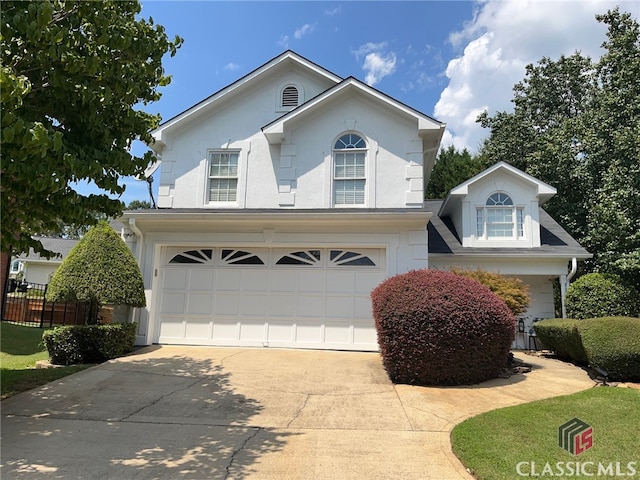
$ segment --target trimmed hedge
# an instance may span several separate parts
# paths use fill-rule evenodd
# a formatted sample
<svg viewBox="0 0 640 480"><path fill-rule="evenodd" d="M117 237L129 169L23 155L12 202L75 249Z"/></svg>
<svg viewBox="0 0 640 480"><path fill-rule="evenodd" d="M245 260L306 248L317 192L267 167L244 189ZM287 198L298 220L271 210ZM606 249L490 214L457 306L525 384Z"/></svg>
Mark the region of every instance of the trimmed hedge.
<svg viewBox="0 0 640 480"><path fill-rule="evenodd" d="M446 271L426 270L416 270L386 279L372 293L373 312L384 367L393 382L420 385L445 385L474 384L496 377L507 364L508 353L515 334L515 318L504 302L487 288L476 281Z"/></svg>
<svg viewBox="0 0 640 480"><path fill-rule="evenodd" d="M593 367L598 367L608 372L608 380L640 382L640 318L635 317L605 317L581 320L578 327L589 363Z"/></svg>
<svg viewBox="0 0 640 480"><path fill-rule="evenodd" d="M631 286L625 284L621 278L616 275L601 273L591 273L582 276L569 286L566 296L566 307L567 317L581 319L614 316L637 316L640 308L639 302L640 294Z"/></svg>
<svg viewBox="0 0 640 480"><path fill-rule="evenodd" d="M540 321L533 324L534 331L542 344L547 348L554 351L561 358L574 361L578 363L587 363L587 357L582 342L578 327L579 321L574 319L564 319L559 318Z"/></svg>
<svg viewBox="0 0 640 480"><path fill-rule="evenodd" d="M118 357L132 351L135 343L137 324L133 323L117 323L116 324L94 325L63 326L44 332L43 341L49 354L51 363L58 365L68 365L86 363L100 363L110 359Z"/></svg>

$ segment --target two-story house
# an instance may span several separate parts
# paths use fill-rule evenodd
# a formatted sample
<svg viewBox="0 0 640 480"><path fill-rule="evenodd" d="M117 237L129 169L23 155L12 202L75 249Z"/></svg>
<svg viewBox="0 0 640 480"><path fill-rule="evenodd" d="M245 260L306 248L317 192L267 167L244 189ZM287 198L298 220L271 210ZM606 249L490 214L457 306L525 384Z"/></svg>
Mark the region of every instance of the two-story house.
<svg viewBox="0 0 640 480"><path fill-rule="evenodd" d="M445 201L424 201L424 193L446 125L351 77L344 79L291 51L287 51L168 121L152 132L156 141L152 147L161 163L158 209L124 212L128 240L140 263L147 291L148 308L137 311L138 343L295 347L306 348L372 350L378 349L369 293L381 281L396 274L427 267L476 266L522 276L533 289L532 316L553 316L552 278L566 279L568 261L590 256L539 207L556 190L506 164L499 164L453 190Z"/></svg>

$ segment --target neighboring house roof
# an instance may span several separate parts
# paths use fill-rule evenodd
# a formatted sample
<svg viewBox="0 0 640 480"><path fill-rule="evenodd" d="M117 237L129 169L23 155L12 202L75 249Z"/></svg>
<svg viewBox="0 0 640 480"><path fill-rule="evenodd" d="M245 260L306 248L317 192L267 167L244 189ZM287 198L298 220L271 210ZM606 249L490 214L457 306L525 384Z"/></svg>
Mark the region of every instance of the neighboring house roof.
<svg viewBox="0 0 640 480"><path fill-rule="evenodd" d="M16 257L19 260L31 263L51 263L58 264L62 262L79 241L76 239L54 238L48 237L37 237L36 239L41 242L45 249L55 252L60 255L49 259L43 257L31 250L26 254L24 253Z"/></svg>
<svg viewBox="0 0 640 480"><path fill-rule="evenodd" d="M547 212L540 208L539 214L541 246L530 248L496 247L463 247L461 242L449 217L436 215L432 217L428 227L429 254L442 254L474 256L528 257L561 257L585 259L593 256L586 250L563 229ZM434 212L441 211L445 200L426 200L425 208Z"/></svg>

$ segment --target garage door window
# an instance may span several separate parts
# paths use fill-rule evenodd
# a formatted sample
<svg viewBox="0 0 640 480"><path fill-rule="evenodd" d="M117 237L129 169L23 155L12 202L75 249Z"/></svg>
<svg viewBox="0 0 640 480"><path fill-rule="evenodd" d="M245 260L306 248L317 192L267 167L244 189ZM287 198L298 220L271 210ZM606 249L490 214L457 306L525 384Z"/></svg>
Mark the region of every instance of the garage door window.
<svg viewBox="0 0 640 480"><path fill-rule="evenodd" d="M331 250L330 255L330 261L332 265L339 266L375 266L375 263L367 256L363 254L351 251L337 250Z"/></svg>
<svg viewBox="0 0 640 480"><path fill-rule="evenodd" d="M276 265L314 265L319 263L321 259L321 254L320 250L309 250L307 251L298 251L286 254L281 257L276 261Z"/></svg>
<svg viewBox="0 0 640 480"><path fill-rule="evenodd" d="M175 255L169 262L171 264L188 264L209 263L212 259L212 249L203 249L201 250L192 250L186 251L180 254Z"/></svg>
<svg viewBox="0 0 640 480"><path fill-rule="evenodd" d="M222 264L229 265L264 265L264 263L259 256L253 253L241 250L226 249L222 249L221 254L221 260Z"/></svg>

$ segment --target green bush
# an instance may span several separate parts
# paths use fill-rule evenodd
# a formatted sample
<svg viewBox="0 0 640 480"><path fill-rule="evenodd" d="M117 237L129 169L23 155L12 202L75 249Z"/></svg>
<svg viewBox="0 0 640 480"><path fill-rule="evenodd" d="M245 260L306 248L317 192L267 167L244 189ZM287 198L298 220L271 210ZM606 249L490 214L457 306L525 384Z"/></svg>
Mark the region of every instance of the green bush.
<svg viewBox="0 0 640 480"><path fill-rule="evenodd" d="M144 307L146 303L143 281L140 269L133 255L124 242L107 222L102 221L88 232L72 250L57 269L47 289L47 301L90 302L93 308L91 323L96 323L99 306L108 304L117 305L126 305L134 307Z"/></svg>
<svg viewBox="0 0 640 480"><path fill-rule="evenodd" d="M51 363L58 365L68 365L84 363L98 363L121 356L133 350L136 334L137 324L133 323L114 323L116 324L68 326L57 327L44 333L43 340L49 354Z"/></svg>
<svg viewBox="0 0 640 480"><path fill-rule="evenodd" d="M597 367L608 372L608 379L618 381L629 381L636 382L640 381L640 318L628 317L608 317L604 318L596 318L583 320L578 323L578 327L589 364L593 367Z"/></svg>
<svg viewBox="0 0 640 480"><path fill-rule="evenodd" d="M499 273L486 271L482 269L470 270L453 268L451 272L477 281L490 289L495 294L503 300L516 317L524 313L527 309L530 303L530 297L528 291L528 287L520 278L506 276Z"/></svg>
<svg viewBox="0 0 640 480"><path fill-rule="evenodd" d="M570 285L566 295L566 312L568 317L579 319L613 316L638 316L639 310L639 300L640 294L631 286L624 284L620 277L612 274L592 273L582 276Z"/></svg>
<svg viewBox="0 0 640 480"><path fill-rule="evenodd" d="M375 323L384 367L393 382L420 385L445 385L474 384L496 377L506 365L510 346L515 334L515 318L504 302L486 287L475 281L446 271L426 270L416 270L386 279L371 294Z"/></svg>
<svg viewBox="0 0 640 480"><path fill-rule="evenodd" d="M582 342L578 326L580 321L573 319L548 319L532 324L538 339L547 348L554 351L561 358L574 361L578 363L587 363L587 357Z"/></svg>

